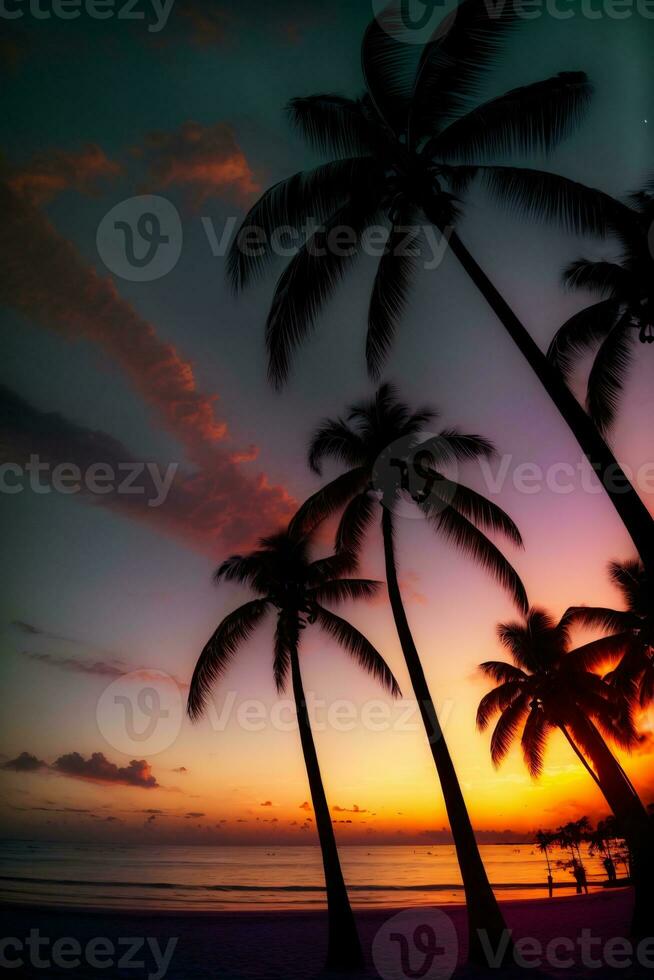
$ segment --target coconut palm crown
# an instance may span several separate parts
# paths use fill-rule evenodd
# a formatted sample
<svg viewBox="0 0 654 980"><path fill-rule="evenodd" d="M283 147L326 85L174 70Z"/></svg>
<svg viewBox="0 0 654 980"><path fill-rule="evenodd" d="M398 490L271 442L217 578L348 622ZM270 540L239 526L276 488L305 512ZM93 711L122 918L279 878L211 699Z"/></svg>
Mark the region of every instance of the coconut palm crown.
<svg viewBox="0 0 654 980"><path fill-rule="evenodd" d="M378 378L388 353L416 265L420 226L426 221L444 230L453 228L462 210L461 196L476 176L499 201L532 215L557 220L578 231L604 232L611 197L545 170L500 165L497 161L513 153L548 152L576 128L592 97L592 88L584 72L564 72L484 102L482 88L503 44L521 23L520 4L511 0L493 10L482 0L464 0L423 45L408 43L398 4L395 0L369 26L362 40L361 57L366 90L358 99L330 93L294 98L288 106L289 118L311 147L333 159L313 170L297 173L271 187L248 213L228 255L228 269L234 289L241 290L260 274L275 256L274 235L280 228L306 229L306 237L278 281L267 322L270 379L279 387L288 377L292 353L306 337L322 307L362 247L367 228L383 223L390 235L380 260L369 305L366 357L371 377ZM346 247L329 247L340 228L352 236Z"/></svg>
<svg viewBox="0 0 654 980"><path fill-rule="evenodd" d="M654 238L651 231L654 224L654 177L640 191L630 196L625 203L615 201L613 218L614 254L600 260L580 259L570 264L564 272L564 283L568 288L589 291L598 297L598 301L575 314L556 333L549 350L549 356L569 381L582 355L590 350L594 356L587 382L587 408L598 427L604 432L608 431L614 422L630 365L639 344L654 344Z"/></svg>

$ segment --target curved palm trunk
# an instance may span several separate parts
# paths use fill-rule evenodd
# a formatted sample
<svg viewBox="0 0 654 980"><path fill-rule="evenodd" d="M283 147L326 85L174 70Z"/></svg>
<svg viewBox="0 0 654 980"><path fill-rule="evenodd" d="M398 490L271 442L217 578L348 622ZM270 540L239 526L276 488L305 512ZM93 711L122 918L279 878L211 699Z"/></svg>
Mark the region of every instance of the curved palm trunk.
<svg viewBox="0 0 654 980"><path fill-rule="evenodd" d="M328 906L328 937L327 968L346 971L360 969L363 965L363 956L355 922L343 876L333 828L312 733L300 671L297 644L293 644L290 651L292 683L301 741L322 854Z"/></svg>
<svg viewBox="0 0 654 980"><path fill-rule="evenodd" d="M654 576L654 520L638 494L627 478L591 419L506 301L454 231L445 224L428 204L424 209L427 217L445 236L453 253L484 297L536 375L572 432L591 466L596 473L627 530L648 572Z"/></svg>
<svg viewBox="0 0 654 980"><path fill-rule="evenodd" d="M480 935L486 938L486 947L499 951L506 942L505 963L511 958L512 946L504 918L489 882L480 854L465 802L453 763L442 731L405 612L399 587L394 553L392 516L388 508L382 507L382 526L387 584L392 612L414 692L417 700L441 786L463 881L467 908L469 935L469 960L474 964L487 965L487 958Z"/></svg>
<svg viewBox="0 0 654 980"><path fill-rule="evenodd" d="M632 855L632 878L635 895L635 903L632 921L632 932L637 937L652 936L654 928L654 904L651 899L654 886L654 835L651 821L642 802L625 776L623 770L593 723L587 718L581 716L574 719L574 728L583 735L583 743L596 771L600 788L608 804L619 821Z"/></svg>

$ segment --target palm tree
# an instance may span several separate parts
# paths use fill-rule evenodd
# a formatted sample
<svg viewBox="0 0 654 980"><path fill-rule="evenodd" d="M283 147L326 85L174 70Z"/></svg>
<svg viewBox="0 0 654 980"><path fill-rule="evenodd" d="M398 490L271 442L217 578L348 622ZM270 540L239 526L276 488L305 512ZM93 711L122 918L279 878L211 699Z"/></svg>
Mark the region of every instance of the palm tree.
<svg viewBox="0 0 654 980"><path fill-rule="evenodd" d="M247 585L256 596L226 616L211 637L199 657L191 682L188 700L188 713L193 720L201 716L213 685L223 674L239 648L271 612L276 616L274 643L273 672L277 691L284 691L290 673L302 747L322 854L327 896L329 925L327 963L331 969L358 968L362 963L361 948L340 864L335 837L312 733L300 670L299 655L301 631L315 622L394 696L400 693L394 676L380 654L356 628L323 606L348 599L369 598L375 595L379 582L348 577L356 567L356 558L345 553L313 561L309 557L310 536L285 530L261 540L259 549L248 554L233 556L220 565L215 574L215 582L228 581Z"/></svg>
<svg viewBox="0 0 654 980"><path fill-rule="evenodd" d="M631 748L639 740L633 724L630 701L618 690L608 684L594 671L606 661L607 651L620 652L629 640L628 635L617 633L612 637L571 649L570 620L566 614L558 623L541 609L532 608L523 622L502 624L498 628L499 640L510 654L513 662L493 661L480 664L481 671L497 685L481 699L477 715L477 726L484 731L494 716L500 716L490 739L491 758L496 766L500 764L519 735L526 767L534 779L542 774L544 753L550 733L560 730L578 757L593 776L621 826L634 854L636 899L633 927L637 935L644 935L651 923L648 913L654 876L654 857L649 819L640 798L604 739L603 734L622 748Z"/></svg>
<svg viewBox="0 0 654 980"><path fill-rule="evenodd" d="M552 897L552 871L549 853L551 848L556 842L556 835L551 831L546 831L539 829L536 833L534 838L537 848L545 857L548 875L548 886L550 898Z"/></svg>
<svg viewBox="0 0 654 980"><path fill-rule="evenodd" d="M615 880L616 876L616 862L614 858L612 847L613 839L615 832L614 824L609 820L600 820L594 830L590 830L587 835L587 839L589 843L589 850L592 857L598 852L604 856L604 865L610 882Z"/></svg>
<svg viewBox="0 0 654 980"><path fill-rule="evenodd" d="M366 354L371 377L378 379L403 310L416 258L415 236L426 219L445 235L450 248L523 354L560 412L602 482L644 562L654 570L654 525L646 507L624 476L604 439L557 371L454 231L461 209L459 197L476 177L501 201L529 215L555 219L576 232L606 233L616 208L612 197L546 171L487 163L513 151L550 150L576 126L591 98L591 87L583 72L563 73L478 105L483 81L503 41L520 23L521 4L512 0L492 9L482 0L462 0L444 31L442 24L423 48L404 39L395 0L369 25L361 44L366 92L357 100L327 93L291 100L290 119L313 147L332 156L331 161L311 171L298 173L270 188L248 213L228 255L228 270L235 290L241 290L263 271L275 255L275 232L315 224L277 282L266 329L270 379L279 387L288 377L292 354L310 332L321 309L363 246L367 229L383 220L391 231L378 268L370 302Z"/></svg>
<svg viewBox="0 0 654 980"><path fill-rule="evenodd" d="M412 411L399 399L393 386L382 385L372 400L351 406L346 420L325 420L312 438L309 451L309 467L320 474L323 460L329 456L346 464L349 469L307 500L293 521L303 531L342 509L336 537L336 548L357 553L373 520L380 519L389 597L396 628L441 785L465 889L470 936L469 955L472 961L485 963L479 932L484 930L498 946L506 926L487 878L457 776L442 730L404 608L399 584L395 545L394 511L400 499L412 493L412 500L435 531L464 551L501 583L521 608L526 608L526 594L517 573L483 531L503 533L513 544L522 545L518 528L500 508L463 484L448 479L440 470L452 460L470 460L492 453L492 445L479 436L462 434L452 429L425 438L425 427L436 415L427 407Z"/></svg>
<svg viewBox="0 0 654 980"><path fill-rule="evenodd" d="M572 607L565 613L569 621L592 628L600 628L608 633L607 641L606 662L617 661L617 666L610 676L611 683L615 684L626 694L633 694L642 709L654 700L654 589L642 563L636 560L622 562L614 561L609 563L608 570L611 581L621 592L625 609L619 610L602 607ZM630 635L631 640L626 647L615 649L614 635Z"/></svg>
<svg viewBox="0 0 654 980"><path fill-rule="evenodd" d="M637 336L641 344L654 343L654 257L652 251L651 229L654 222L654 177L641 191L631 195L626 203L615 201L613 223L621 254L597 261L579 259L567 267L564 273L564 284L570 289L584 289L596 294L598 301L574 315L559 329L550 346L549 357L567 380L571 377L577 360L584 351L594 350L594 357L587 384L587 409L599 429L606 434L614 422Z"/></svg>

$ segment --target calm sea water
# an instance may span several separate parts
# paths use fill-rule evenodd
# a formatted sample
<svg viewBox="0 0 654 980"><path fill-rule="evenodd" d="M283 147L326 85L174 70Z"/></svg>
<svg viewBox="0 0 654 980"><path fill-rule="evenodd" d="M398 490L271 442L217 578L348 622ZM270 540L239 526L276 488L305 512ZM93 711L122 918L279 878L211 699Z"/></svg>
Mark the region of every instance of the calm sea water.
<svg viewBox="0 0 654 980"><path fill-rule="evenodd" d="M29 842L0 842L0 901L105 908L151 910L242 910L318 908L324 906L320 853L316 847L182 846L157 846L72 844ZM353 904L358 908L460 903L464 898L453 846L342 846L342 864ZM491 881L500 898L545 897L546 870L542 855L530 845L481 845L481 853ZM554 877L561 894L572 893L575 885L569 871L555 869ZM589 884L597 886L604 878L599 860L588 858Z"/></svg>

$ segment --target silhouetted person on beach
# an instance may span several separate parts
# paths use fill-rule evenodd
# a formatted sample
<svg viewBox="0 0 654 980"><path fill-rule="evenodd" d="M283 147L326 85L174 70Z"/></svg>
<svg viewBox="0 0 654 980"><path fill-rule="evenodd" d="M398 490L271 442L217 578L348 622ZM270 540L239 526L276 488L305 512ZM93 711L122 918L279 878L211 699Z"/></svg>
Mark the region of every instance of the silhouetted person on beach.
<svg viewBox="0 0 654 980"><path fill-rule="evenodd" d="M576 882L576 893L581 895L584 890L587 895L588 893L587 876L584 867L576 861L573 868L573 872Z"/></svg>
<svg viewBox="0 0 654 980"><path fill-rule="evenodd" d="M548 873L547 879L549 896L551 899L553 896L553 877L551 873Z"/></svg>
<svg viewBox="0 0 654 980"><path fill-rule="evenodd" d="M603 864L606 871L609 883L612 884L617 881L617 877L615 865L611 857L607 855L603 860Z"/></svg>

